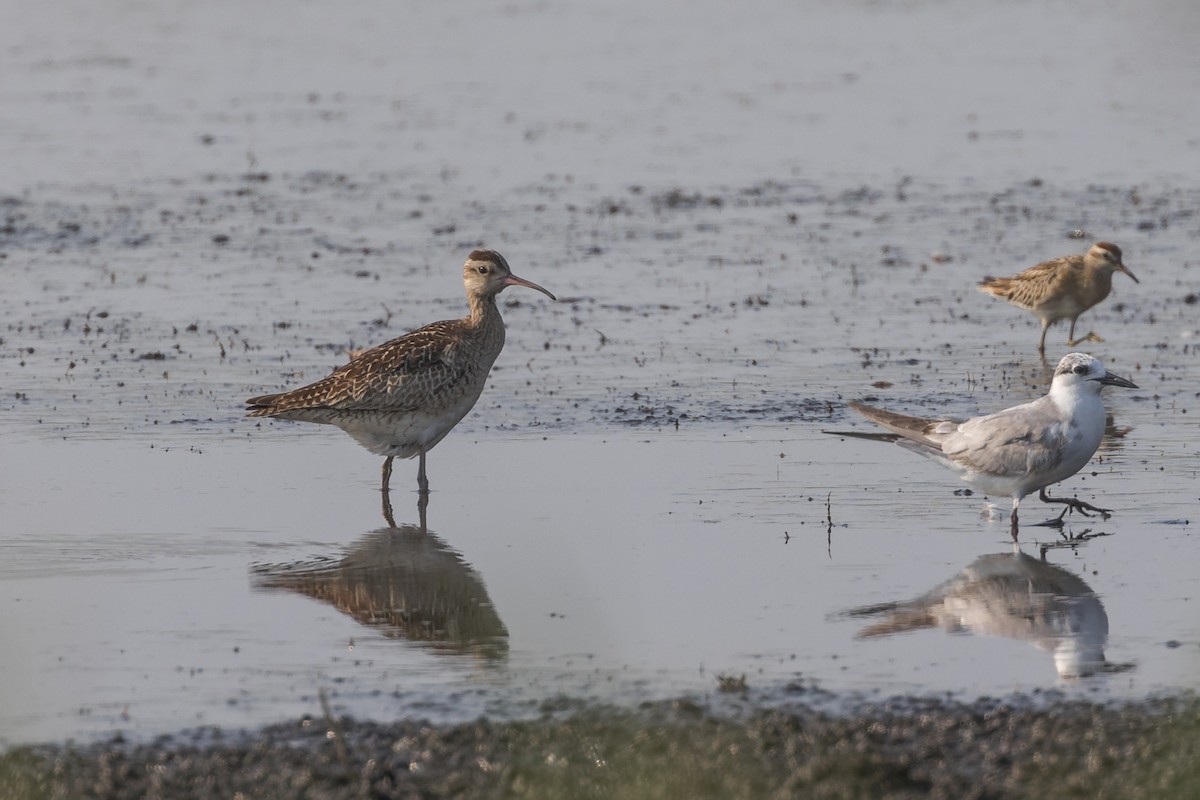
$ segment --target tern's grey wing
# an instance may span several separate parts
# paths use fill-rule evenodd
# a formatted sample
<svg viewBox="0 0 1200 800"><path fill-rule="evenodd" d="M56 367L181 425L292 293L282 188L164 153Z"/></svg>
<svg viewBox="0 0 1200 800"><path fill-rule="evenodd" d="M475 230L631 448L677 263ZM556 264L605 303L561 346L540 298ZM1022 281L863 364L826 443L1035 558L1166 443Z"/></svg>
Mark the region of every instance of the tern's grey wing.
<svg viewBox="0 0 1200 800"><path fill-rule="evenodd" d="M948 425L944 420L929 419L901 414L850 400L848 406L857 411L869 420L903 438L936 451L941 449L937 438L930 438Z"/></svg>
<svg viewBox="0 0 1200 800"><path fill-rule="evenodd" d="M940 440L946 458L966 469L979 473L998 476L1014 476L1049 473L1062 461L1066 436L1066 423L1051 400L1044 398L982 417L973 418L959 425L957 431Z"/></svg>

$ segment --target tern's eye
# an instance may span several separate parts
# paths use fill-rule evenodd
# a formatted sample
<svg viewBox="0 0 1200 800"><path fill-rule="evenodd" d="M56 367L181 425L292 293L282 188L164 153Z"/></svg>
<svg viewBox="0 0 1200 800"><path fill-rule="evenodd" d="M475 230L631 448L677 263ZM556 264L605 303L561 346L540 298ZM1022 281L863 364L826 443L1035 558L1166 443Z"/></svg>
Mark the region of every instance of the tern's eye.
<svg viewBox="0 0 1200 800"><path fill-rule="evenodd" d="M1083 375L1088 373L1088 366L1081 364L1074 367L1073 371L1077 374Z"/></svg>
<svg viewBox="0 0 1200 800"><path fill-rule="evenodd" d="M489 269L487 265L481 265L477 267L478 274L484 275L488 274Z"/></svg>

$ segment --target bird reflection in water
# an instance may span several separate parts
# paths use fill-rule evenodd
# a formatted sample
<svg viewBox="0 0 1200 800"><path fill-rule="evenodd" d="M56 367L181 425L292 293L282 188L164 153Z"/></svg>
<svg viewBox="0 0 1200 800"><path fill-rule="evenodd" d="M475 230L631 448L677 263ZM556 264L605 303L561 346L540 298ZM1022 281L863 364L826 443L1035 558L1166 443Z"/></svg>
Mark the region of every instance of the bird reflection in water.
<svg viewBox="0 0 1200 800"><path fill-rule="evenodd" d="M421 524L386 527L362 536L341 559L328 558L298 563L254 567L253 580L257 589L293 591L330 604L360 623L380 631L383 635L417 642L439 652L467 653L490 660L506 658L508 651L508 633L490 599L479 575L453 550Z"/></svg>
<svg viewBox="0 0 1200 800"><path fill-rule="evenodd" d="M1017 551L982 556L963 568L955 577L913 600L872 605L852 609L834 615L841 618L883 618L856 633L856 638L864 639L939 627L950 633L967 632L1023 640L1052 654L1059 677L1075 678L1130 669L1132 664L1114 664L1105 660L1104 651L1108 633L1108 618L1101 600L1081 578L1062 568Z"/></svg>

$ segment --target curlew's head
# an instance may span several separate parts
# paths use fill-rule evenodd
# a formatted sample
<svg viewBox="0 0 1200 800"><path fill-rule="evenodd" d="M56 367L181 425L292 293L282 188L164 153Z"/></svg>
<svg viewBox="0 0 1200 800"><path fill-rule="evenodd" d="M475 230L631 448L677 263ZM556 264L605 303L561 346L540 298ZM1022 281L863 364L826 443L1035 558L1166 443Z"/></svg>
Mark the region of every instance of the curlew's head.
<svg viewBox="0 0 1200 800"><path fill-rule="evenodd" d="M1115 244L1108 242L1096 242L1089 250L1085 256L1085 261L1097 268L1106 270L1110 275L1114 272L1121 272L1127 275L1137 283L1141 282L1134 275L1123 263L1121 249Z"/></svg>
<svg viewBox="0 0 1200 800"><path fill-rule="evenodd" d="M521 286L538 291L556 301L555 296L543 287L513 275L504 257L496 251L488 249L479 249L471 252L464 265L464 283L469 298L493 297L509 286Z"/></svg>
<svg viewBox="0 0 1200 800"><path fill-rule="evenodd" d="M1088 354L1075 352L1068 354L1062 358L1055 370L1050 393L1072 390L1092 391L1098 394L1103 387L1107 385L1129 388L1139 388L1131 381L1123 377L1108 372L1100 360Z"/></svg>

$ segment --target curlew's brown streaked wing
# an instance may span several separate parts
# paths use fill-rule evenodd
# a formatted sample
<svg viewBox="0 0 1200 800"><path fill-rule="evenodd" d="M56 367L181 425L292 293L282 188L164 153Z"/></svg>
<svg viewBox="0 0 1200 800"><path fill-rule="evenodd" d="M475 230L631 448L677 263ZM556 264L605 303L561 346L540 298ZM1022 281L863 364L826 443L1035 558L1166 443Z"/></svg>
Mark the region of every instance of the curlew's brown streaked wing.
<svg viewBox="0 0 1200 800"><path fill-rule="evenodd" d="M368 350L317 382L288 392L251 398L247 401L250 416L272 416L294 411L322 409L341 412L370 411L404 412L418 410L428 405L430 399L461 384L463 376L473 366L460 348L463 320L450 320L431 324Z"/></svg>

